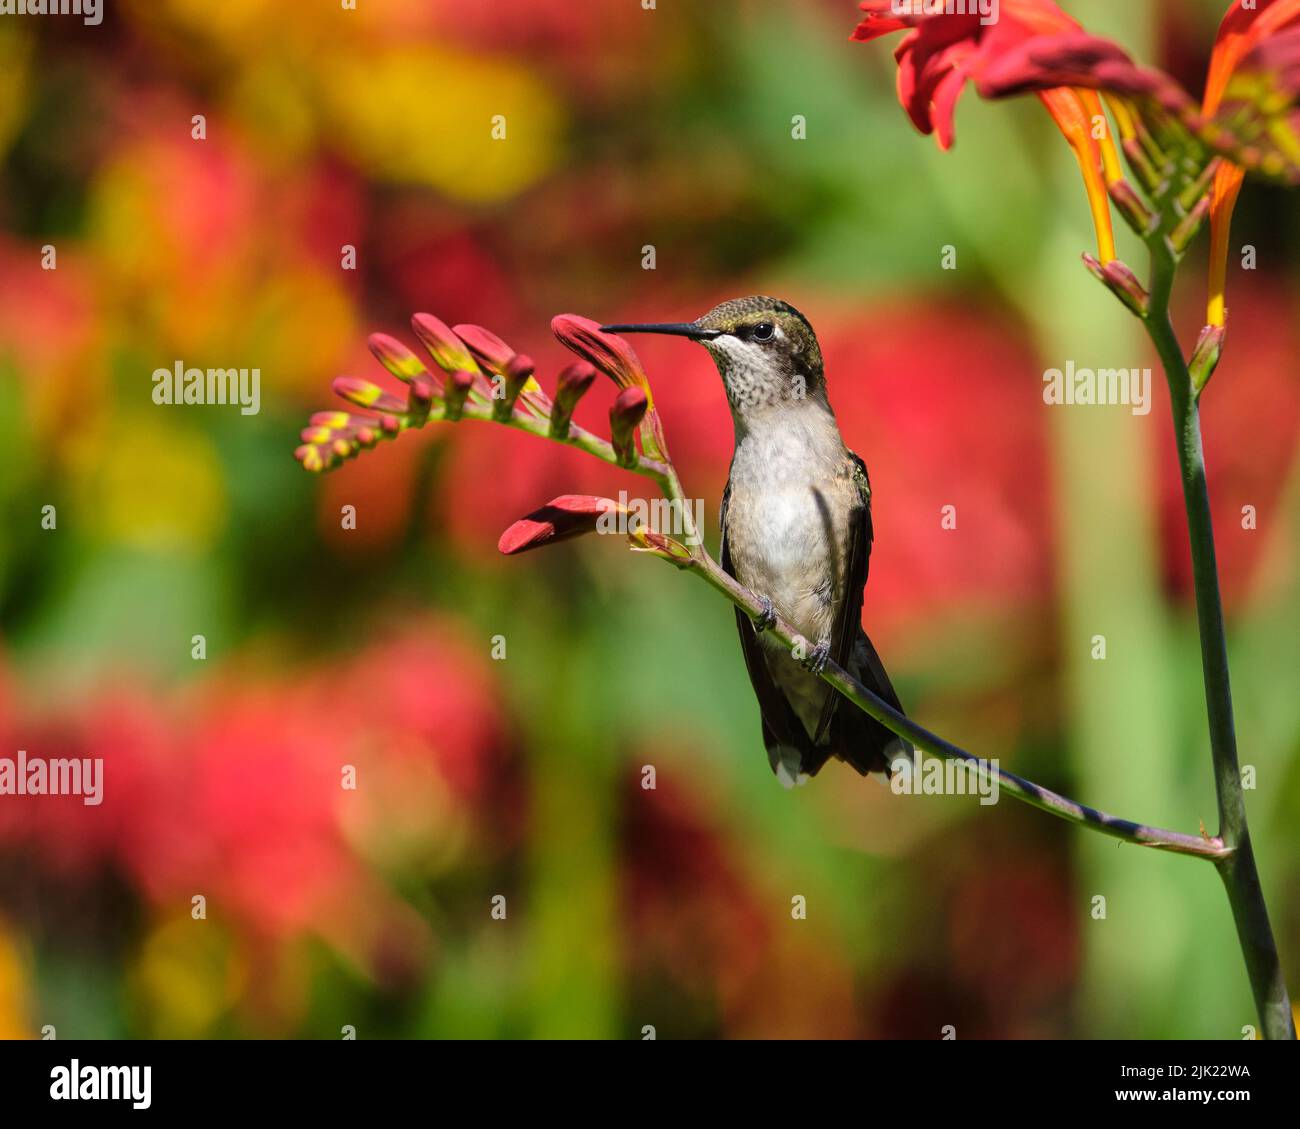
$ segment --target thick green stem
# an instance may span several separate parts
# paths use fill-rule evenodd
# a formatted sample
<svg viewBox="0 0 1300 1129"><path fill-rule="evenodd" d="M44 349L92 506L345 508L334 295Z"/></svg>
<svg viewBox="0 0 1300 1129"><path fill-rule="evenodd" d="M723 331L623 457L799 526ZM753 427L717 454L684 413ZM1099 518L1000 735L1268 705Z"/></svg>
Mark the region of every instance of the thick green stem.
<svg viewBox="0 0 1300 1129"><path fill-rule="evenodd" d="M1216 863L1228 895L1263 1032L1270 1039L1296 1039L1294 1019L1250 840L1235 737L1226 638L1202 442L1198 402L1189 370L1170 320L1169 304L1176 264L1174 255L1162 236L1151 239L1152 283L1149 314L1144 321L1165 370L1170 392L1189 533L1210 738L1220 819L1220 838L1231 851Z"/></svg>

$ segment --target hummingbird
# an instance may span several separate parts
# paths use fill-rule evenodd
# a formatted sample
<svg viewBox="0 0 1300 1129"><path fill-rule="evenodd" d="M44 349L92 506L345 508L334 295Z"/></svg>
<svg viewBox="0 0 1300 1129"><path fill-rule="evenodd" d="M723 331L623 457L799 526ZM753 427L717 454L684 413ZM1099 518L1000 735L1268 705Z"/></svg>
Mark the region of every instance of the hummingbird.
<svg viewBox="0 0 1300 1129"><path fill-rule="evenodd" d="M697 341L709 352L721 376L734 424L734 450L721 508L721 568L758 597L763 613L754 619L737 607L736 618L745 664L760 708L763 740L773 772L787 788L816 774L832 755L862 773L890 773L894 758L912 754L911 746L818 678L830 657L901 713L902 707L876 651L860 621L873 537L870 483L864 461L846 447L827 395L821 349L809 321L788 302L761 295L725 301L691 323L602 325L602 332L669 334ZM815 646L805 655L795 655L768 632L778 611L784 619Z"/></svg>

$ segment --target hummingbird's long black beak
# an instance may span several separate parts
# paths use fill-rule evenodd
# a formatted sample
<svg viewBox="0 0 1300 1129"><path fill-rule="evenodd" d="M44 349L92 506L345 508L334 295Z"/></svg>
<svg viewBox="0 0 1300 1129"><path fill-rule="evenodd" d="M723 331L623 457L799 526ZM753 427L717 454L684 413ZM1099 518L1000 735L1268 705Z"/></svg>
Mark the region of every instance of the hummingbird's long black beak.
<svg viewBox="0 0 1300 1129"><path fill-rule="evenodd" d="M715 329L701 327L693 323L661 323L657 324L638 324L604 325L600 327L601 332L617 333L634 332L653 333L679 336L701 341L714 339L722 335L722 331Z"/></svg>

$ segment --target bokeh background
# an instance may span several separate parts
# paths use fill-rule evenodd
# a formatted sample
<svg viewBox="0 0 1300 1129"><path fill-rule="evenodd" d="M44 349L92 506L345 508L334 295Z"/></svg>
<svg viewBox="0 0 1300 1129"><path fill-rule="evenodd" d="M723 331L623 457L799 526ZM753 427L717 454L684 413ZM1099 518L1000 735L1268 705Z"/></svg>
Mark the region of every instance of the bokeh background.
<svg viewBox="0 0 1300 1129"><path fill-rule="evenodd" d="M1152 412L1043 405L1045 367L1154 364L1136 324L1078 263L1093 241L1074 160L1037 104L963 102L951 154L913 133L895 100L890 49L850 44L853 3L598 0L317 2L108 0L102 26L45 17L0 20L0 755L103 757L106 801L0 797L0 1035L285 1037L544 1037L888 1037L1195 1036L1237 1038L1255 1018L1226 903L1211 867L1086 834L1011 802L899 797L837 764L790 794L769 773L728 607L705 587L599 537L507 561L494 548L508 522L562 492L644 495L645 482L549 444L480 424L427 427L318 479L292 461L298 430L343 372L377 379L365 334L407 332L411 311L485 324L537 359L544 385L566 358L547 326L563 310L607 320L687 320L724 298L761 291L794 301L818 328L842 430L872 470L877 540L864 617L912 714L961 745L1110 812L1185 830L1216 823L1180 496L1161 375ZM1257 851L1292 988L1300 987L1299 413L1296 206L1284 193L1250 186L1233 243L1257 247L1257 269L1230 271L1230 348L1203 402L1242 747ZM730 420L712 364L689 342L638 339L688 492L706 499L711 543L731 446ZM1222 0L1065 5L1198 91ZM262 411L154 405L150 374L176 362L261 368ZM1189 341L1204 303L1203 244L1184 269L1178 304ZM611 389L600 387L578 414L599 429Z"/></svg>

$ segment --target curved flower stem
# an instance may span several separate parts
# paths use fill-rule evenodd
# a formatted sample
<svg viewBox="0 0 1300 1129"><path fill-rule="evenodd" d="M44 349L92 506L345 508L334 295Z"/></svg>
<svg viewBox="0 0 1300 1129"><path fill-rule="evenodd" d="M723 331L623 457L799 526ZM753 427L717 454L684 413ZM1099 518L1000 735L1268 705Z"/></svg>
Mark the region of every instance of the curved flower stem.
<svg viewBox="0 0 1300 1129"><path fill-rule="evenodd" d="M567 438L560 439L550 436L547 421L517 411L509 418L502 420L495 419L489 407L467 404L459 421L475 420L503 425L542 438L572 446L613 466L621 465L611 443L576 424L570 424ZM639 455L637 464L629 469L652 478L664 488L670 482L677 483L675 471L668 465ZM680 483L676 486L680 494Z"/></svg>
<svg viewBox="0 0 1300 1129"><path fill-rule="evenodd" d="M997 767L929 731L884 702L834 661L828 661L820 677L870 716L930 755L969 764L984 779L996 778L1000 789L1031 805L1081 827L1139 845L1221 861L1231 858L1233 848L1207 835L1193 835L1138 824L1086 806ZM750 616L757 619L765 610L756 596L724 571L702 548L688 560L672 562L678 567L694 572ZM778 613L775 623L766 630L788 647L809 653L814 645L793 629ZM671 470L665 475L653 474L671 500L685 503L676 474ZM689 514L689 507L682 503L681 512Z"/></svg>
<svg viewBox="0 0 1300 1129"><path fill-rule="evenodd" d="M923 751L943 759L964 762L985 779L997 779L998 787L1021 801L1084 828L1142 846L1224 862L1231 861L1235 848L1216 837L1189 834L1143 825L1091 808L1000 768L938 736L888 705L834 661L828 661L820 677L864 712ZM691 550L689 558L671 560L673 565L697 575L752 617L757 618L764 610L757 597L725 572L703 548L693 520L693 514L674 466L641 457L632 470L655 481L669 501L676 503ZM619 465L611 444L574 426L566 442L612 465ZM808 654L814 646L779 615L768 631L793 651L796 646ZM546 439L546 426L518 413L506 424ZM467 410L464 418L490 418Z"/></svg>
<svg viewBox="0 0 1300 1129"><path fill-rule="evenodd" d="M1162 233L1148 240L1153 264L1149 313L1143 321L1163 363L1170 391L1189 534L1211 746L1220 819L1220 837L1227 851L1216 864L1227 891L1263 1032L1267 1039L1296 1039L1296 1028L1250 840L1236 744L1225 631L1202 442L1198 401L1189 369L1171 323L1169 305L1177 259Z"/></svg>

